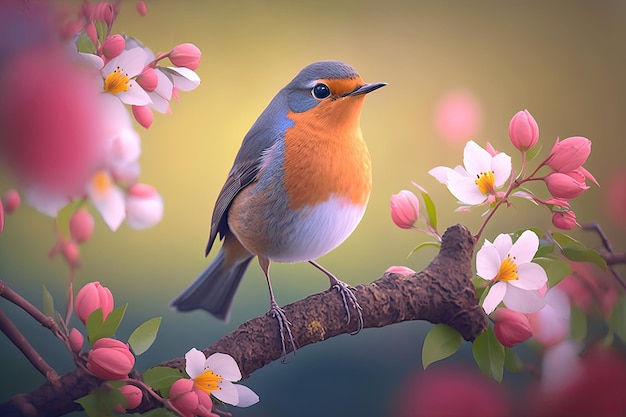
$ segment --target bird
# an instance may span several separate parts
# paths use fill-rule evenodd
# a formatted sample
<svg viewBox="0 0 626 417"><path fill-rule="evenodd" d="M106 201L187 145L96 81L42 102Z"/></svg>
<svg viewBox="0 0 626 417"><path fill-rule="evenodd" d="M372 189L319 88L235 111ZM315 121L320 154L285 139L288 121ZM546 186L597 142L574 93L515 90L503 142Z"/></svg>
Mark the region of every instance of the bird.
<svg viewBox="0 0 626 417"><path fill-rule="evenodd" d="M358 319L356 334L364 325L361 310L352 288L317 263L316 259L338 247L355 229L364 215L372 187L372 167L370 154L362 135L360 121L365 95L384 86L386 82L366 83L352 66L341 61L329 60L312 63L305 67L283 88L277 93L246 134L214 206L205 256L209 254L218 236L223 243L214 259L192 283L170 302L170 308L179 312L203 310L224 321L229 320L236 292L251 261L256 257L267 281L270 299L270 314L278 320L284 355L286 351L285 330L295 354L296 347L290 329L290 322L275 299L270 279L271 262L285 263L308 262L328 276L331 287L340 291L349 324L351 319L350 306L356 311Z"/></svg>

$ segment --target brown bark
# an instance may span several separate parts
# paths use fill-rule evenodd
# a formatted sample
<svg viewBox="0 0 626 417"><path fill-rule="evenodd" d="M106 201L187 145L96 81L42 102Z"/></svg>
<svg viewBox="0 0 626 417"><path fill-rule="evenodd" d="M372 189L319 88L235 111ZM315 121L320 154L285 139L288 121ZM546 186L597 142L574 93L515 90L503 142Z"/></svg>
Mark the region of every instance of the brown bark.
<svg viewBox="0 0 626 417"><path fill-rule="evenodd" d="M472 341L488 326L487 317L478 303L471 280L473 274L471 266L474 244L472 235L464 226L457 225L449 228L444 235L440 252L426 268L420 272L405 276L388 273L370 284L356 286L355 294L361 306L365 328L379 327L410 320L424 320L434 323L444 323L454 328L468 341ZM296 346L301 347L328 339L341 334L353 332L358 327L354 315L350 323L346 323L346 314L341 297L335 290L331 289L285 306L284 311L290 322ZM216 352L228 353L236 360L245 378L255 371L283 356L277 320L267 314L248 321L204 350L206 355ZM74 400L86 394L98 384L98 380L79 369L62 376L59 388L47 382L31 393L17 395L0 405L0 416L29 416L38 417L63 415L77 408ZM161 364L184 370L184 358L177 358ZM146 401L139 407L142 412L154 407L156 403Z"/></svg>

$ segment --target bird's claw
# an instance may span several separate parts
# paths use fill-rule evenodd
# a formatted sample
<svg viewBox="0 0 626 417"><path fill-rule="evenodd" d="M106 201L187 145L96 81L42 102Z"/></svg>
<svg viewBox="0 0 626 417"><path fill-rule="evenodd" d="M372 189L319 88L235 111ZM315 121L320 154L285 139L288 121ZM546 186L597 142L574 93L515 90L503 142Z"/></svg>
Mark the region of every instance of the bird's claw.
<svg viewBox="0 0 626 417"><path fill-rule="evenodd" d="M283 309L275 303L272 303L271 307L268 313L278 321L281 341L282 347L282 362L286 364L287 349L285 333L285 329L291 345L292 352L295 356L296 348L295 342L292 333L291 328L291 324L287 318L285 314Z"/></svg>
<svg viewBox="0 0 626 417"><path fill-rule="evenodd" d="M335 281L331 288L335 288L340 293L347 316L346 324L350 323L351 319L350 304L356 312L358 317L357 328L355 331L351 332L352 335L356 335L363 329L364 325L362 313L362 308L359 304L357 299L354 293L354 288L343 282L335 278ZM348 303L349 300L350 306Z"/></svg>

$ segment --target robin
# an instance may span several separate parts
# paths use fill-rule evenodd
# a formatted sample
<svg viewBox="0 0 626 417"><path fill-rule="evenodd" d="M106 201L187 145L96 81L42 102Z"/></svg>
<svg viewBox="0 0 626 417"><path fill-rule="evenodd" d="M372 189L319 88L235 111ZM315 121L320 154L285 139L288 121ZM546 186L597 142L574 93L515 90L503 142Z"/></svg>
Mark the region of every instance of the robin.
<svg viewBox="0 0 626 417"><path fill-rule="evenodd" d="M249 263L256 256L267 280L270 299L270 314L278 319L284 354L286 350L283 329L287 331L294 352L295 346L287 318L275 300L270 280L270 262L293 263L307 261L327 275L331 286L339 290L350 323L350 306L358 315L357 332L363 327L361 309L351 288L314 261L337 247L354 231L364 214L371 190L371 159L360 129L360 116L366 94L386 85L386 83L365 83L353 67L338 61L320 61L307 66L274 97L244 138L233 165L215 203L206 252L208 256L218 234L223 244L213 261L188 288L171 301L170 307L180 312L202 309L222 320L228 321L236 292Z"/></svg>

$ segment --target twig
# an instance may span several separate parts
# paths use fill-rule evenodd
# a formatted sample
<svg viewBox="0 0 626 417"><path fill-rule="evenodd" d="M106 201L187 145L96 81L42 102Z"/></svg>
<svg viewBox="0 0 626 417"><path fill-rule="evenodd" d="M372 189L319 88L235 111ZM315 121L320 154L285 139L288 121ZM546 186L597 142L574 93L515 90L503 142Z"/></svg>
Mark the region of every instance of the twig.
<svg viewBox="0 0 626 417"><path fill-rule="evenodd" d="M610 241L598 223L590 223L582 226L583 230L594 231L599 237L605 250L600 254L605 260L610 271L615 278L621 285L626 290L626 281L618 272L614 267L614 265L626 263L626 253L616 253L614 252Z"/></svg>

